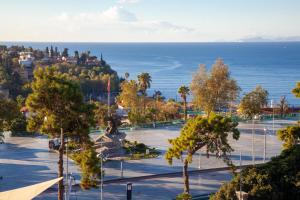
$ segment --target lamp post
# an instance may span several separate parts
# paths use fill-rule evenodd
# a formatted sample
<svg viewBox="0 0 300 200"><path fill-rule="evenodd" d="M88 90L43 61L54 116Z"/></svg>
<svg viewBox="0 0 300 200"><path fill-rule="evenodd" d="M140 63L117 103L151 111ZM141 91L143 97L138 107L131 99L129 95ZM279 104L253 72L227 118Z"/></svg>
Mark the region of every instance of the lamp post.
<svg viewBox="0 0 300 200"><path fill-rule="evenodd" d="M266 135L268 130L265 126L264 128L264 153L263 160L264 164L266 160Z"/></svg>
<svg viewBox="0 0 300 200"><path fill-rule="evenodd" d="M254 146L254 135L255 129L254 131L255 125L255 120L259 118L257 117L259 116L255 115L254 116L252 119L252 162L253 166L255 163L255 159Z"/></svg>
<svg viewBox="0 0 300 200"><path fill-rule="evenodd" d="M107 160L106 159L106 157L102 152L98 154L97 157L100 158L100 163L101 173L100 188L100 200L103 200L103 176L104 178L103 174L104 172L103 165L103 161ZM100 142L101 146L101 148L103 147L103 143L105 142Z"/></svg>
<svg viewBox="0 0 300 200"><path fill-rule="evenodd" d="M68 136L66 139L66 160L67 158L66 167L66 187L65 191L66 195L66 200L69 200L69 179L68 164Z"/></svg>
<svg viewBox="0 0 300 200"><path fill-rule="evenodd" d="M121 157L120 162L120 166L121 174L121 178L123 178L123 160ZM121 143L121 147L123 147L123 139L119 139L120 143Z"/></svg>
<svg viewBox="0 0 300 200"><path fill-rule="evenodd" d="M239 199L242 200L243 199L242 192L242 152L240 152L240 164L239 162L240 168L240 183L239 187L240 187Z"/></svg>
<svg viewBox="0 0 300 200"><path fill-rule="evenodd" d="M99 154L98 155L99 159L100 157L100 163L101 173L100 188L100 200L103 200L103 157L104 157L102 153L101 153Z"/></svg>
<svg viewBox="0 0 300 200"><path fill-rule="evenodd" d="M201 151L199 151L199 164L198 168L201 169Z"/></svg>
<svg viewBox="0 0 300 200"><path fill-rule="evenodd" d="M273 128L272 126L273 130L272 128L273 134L274 135L275 134L274 121L274 103L272 99L271 101L272 115L272 120Z"/></svg>

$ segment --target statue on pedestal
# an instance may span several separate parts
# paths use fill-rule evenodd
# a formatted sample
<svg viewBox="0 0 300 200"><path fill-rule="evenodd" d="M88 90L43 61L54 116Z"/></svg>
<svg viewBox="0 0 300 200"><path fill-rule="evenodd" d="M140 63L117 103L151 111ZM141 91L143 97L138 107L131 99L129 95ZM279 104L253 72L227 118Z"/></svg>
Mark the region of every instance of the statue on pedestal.
<svg viewBox="0 0 300 200"><path fill-rule="evenodd" d="M109 156L120 154L122 151L122 144L126 136L126 134L118 131L115 121L113 119L109 119L108 121L108 125L105 130L104 134L101 134L95 141L96 151L100 153L104 153L109 154Z"/></svg>

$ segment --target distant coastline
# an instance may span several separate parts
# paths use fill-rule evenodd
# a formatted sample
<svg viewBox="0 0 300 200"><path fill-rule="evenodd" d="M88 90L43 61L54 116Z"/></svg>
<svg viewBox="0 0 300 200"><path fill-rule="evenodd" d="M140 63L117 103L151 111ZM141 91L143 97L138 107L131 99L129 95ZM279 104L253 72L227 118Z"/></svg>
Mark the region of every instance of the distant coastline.
<svg viewBox="0 0 300 200"><path fill-rule="evenodd" d="M0 42L0 44L5 44L9 45L16 44L22 44L27 47L31 46L38 49L43 49L47 46L51 45L56 46L61 50L65 47L69 48L71 55L76 49L81 52L90 51L98 57L103 54L105 60L117 71L119 75L124 77L124 72L129 72L131 77L135 77L142 72L149 72L153 78L153 82L149 92L150 94L157 90L162 91L163 95L169 98L179 99L177 92L179 85L189 85L192 77L192 73L197 70L199 64L204 64L210 67L216 58L221 57L230 68L231 74L238 82L242 89L241 95L253 89L258 83L268 90L270 94L269 98L278 101L282 95L286 95L288 102L292 105L299 106L300 102L291 94L291 90L294 86L295 82L299 81L300 55L300 42L281 42L238 42L172 43L120 43L116 42L112 43L106 42L102 43L86 42L65 42L61 43L57 42Z"/></svg>

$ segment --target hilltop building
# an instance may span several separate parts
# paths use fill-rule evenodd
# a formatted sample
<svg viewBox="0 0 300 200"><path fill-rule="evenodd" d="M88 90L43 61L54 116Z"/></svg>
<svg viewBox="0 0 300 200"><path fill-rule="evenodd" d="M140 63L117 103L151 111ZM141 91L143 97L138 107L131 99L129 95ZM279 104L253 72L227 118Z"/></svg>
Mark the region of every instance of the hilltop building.
<svg viewBox="0 0 300 200"><path fill-rule="evenodd" d="M21 76L23 80L28 81L32 79L33 77L33 63L35 59L32 52L20 52L19 55L19 63L21 67L20 72L19 70L20 76Z"/></svg>

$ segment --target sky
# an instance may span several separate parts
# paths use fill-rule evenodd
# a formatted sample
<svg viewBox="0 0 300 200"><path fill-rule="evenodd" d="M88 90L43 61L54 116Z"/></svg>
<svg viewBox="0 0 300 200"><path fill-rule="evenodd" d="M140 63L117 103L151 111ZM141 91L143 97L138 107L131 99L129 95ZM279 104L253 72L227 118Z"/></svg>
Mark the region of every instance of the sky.
<svg viewBox="0 0 300 200"><path fill-rule="evenodd" d="M300 0L294 0L28 0L24 1L16 0L0 0L0 16L1 20L0 33L0 41L78 42L202 42L257 41L300 41Z"/></svg>

